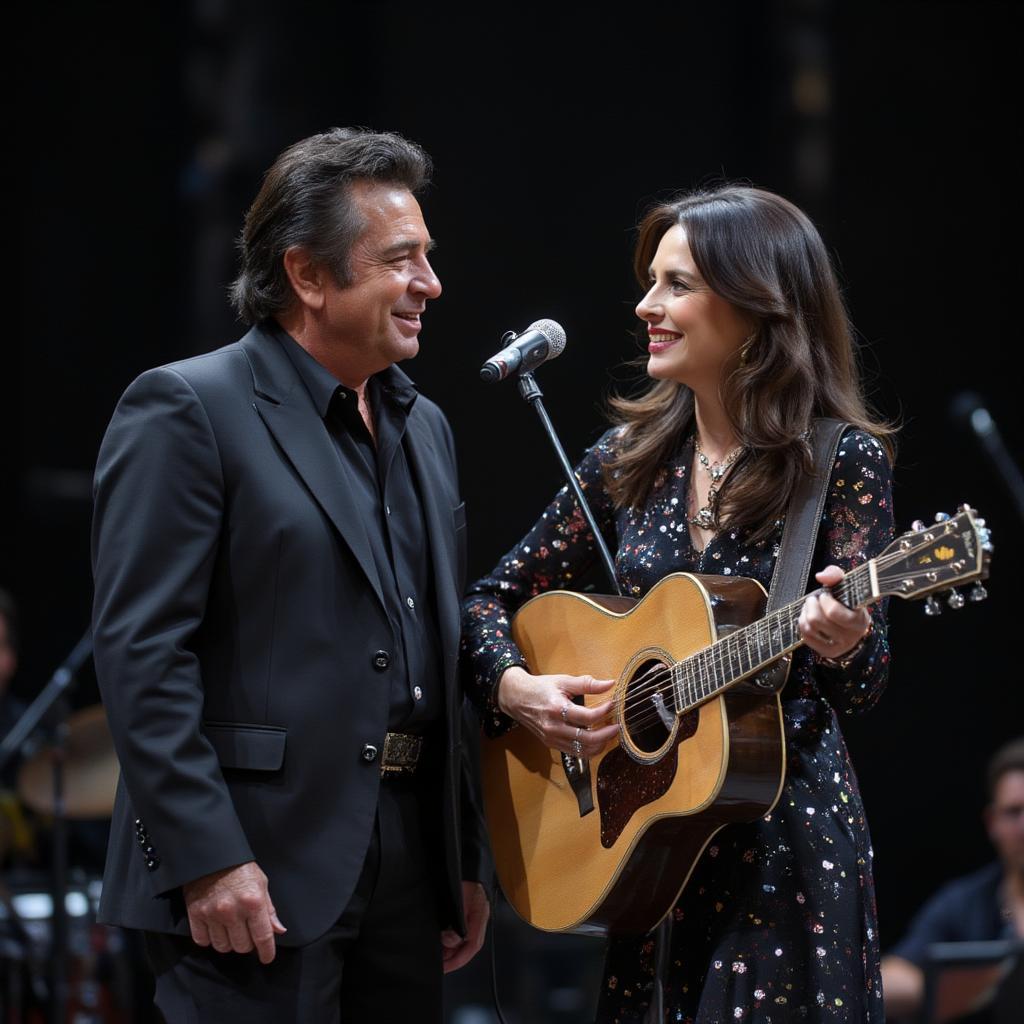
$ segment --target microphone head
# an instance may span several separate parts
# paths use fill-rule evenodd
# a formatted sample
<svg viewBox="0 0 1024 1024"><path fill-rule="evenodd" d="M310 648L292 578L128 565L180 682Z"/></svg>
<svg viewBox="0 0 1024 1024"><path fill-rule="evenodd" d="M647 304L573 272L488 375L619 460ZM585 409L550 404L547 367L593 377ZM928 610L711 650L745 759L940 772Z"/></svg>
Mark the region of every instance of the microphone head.
<svg viewBox="0 0 1024 1024"><path fill-rule="evenodd" d="M955 396L950 405L949 411L952 418L960 424L968 426L980 437L995 433L995 425L981 395L972 391L964 391Z"/></svg>
<svg viewBox="0 0 1024 1024"><path fill-rule="evenodd" d="M541 319L529 325L526 331L536 331L544 336L548 342L548 353L545 361L555 358L564 350L566 342L566 334L561 325L551 319Z"/></svg>

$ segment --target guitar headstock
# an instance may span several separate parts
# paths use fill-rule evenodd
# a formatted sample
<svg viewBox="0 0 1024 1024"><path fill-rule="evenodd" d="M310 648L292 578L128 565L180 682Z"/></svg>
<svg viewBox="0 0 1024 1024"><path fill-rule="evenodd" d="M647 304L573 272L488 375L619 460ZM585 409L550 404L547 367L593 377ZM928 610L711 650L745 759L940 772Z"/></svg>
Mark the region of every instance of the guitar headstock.
<svg viewBox="0 0 1024 1024"><path fill-rule="evenodd" d="M941 608L933 595L935 591L950 589L948 604L954 609L962 607L965 602L964 595L951 588L974 581L975 585L969 596L972 601L981 601L988 595L979 580L987 578L993 548L989 531L974 509L964 504L953 517L940 513L932 526L916 521L912 529L891 543L875 560L877 592L912 600L927 596L926 614L938 614Z"/></svg>

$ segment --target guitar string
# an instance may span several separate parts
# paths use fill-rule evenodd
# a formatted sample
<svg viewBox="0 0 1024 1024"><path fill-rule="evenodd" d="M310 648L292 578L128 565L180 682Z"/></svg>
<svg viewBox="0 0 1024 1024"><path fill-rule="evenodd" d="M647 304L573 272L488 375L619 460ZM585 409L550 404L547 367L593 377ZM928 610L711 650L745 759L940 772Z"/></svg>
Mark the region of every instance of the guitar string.
<svg viewBox="0 0 1024 1024"><path fill-rule="evenodd" d="M673 670L667 669L650 676L642 686L632 688L627 699L626 717L631 709L635 712L639 705L645 704L652 689L664 692L661 685ZM710 692L697 694L697 687L703 688L705 680L700 677L706 674L699 669L697 674L691 674L687 682L694 699L687 701L681 709L676 709L677 716L697 709L718 695L726 684L719 684ZM713 664L716 659L720 665L727 659L737 658L747 644L728 643L736 637L731 636L720 641L721 647L718 659L711 658L712 666L704 666L714 672ZM656 707L653 711L649 709L627 721L630 730L640 730L663 719L661 714ZM796 636L794 645L787 645L790 651L804 645L803 637ZM765 666L783 655L779 654L760 663ZM709 651L710 647L689 656L694 657ZM613 719L606 717L601 724L608 723ZM752 660L747 652L747 661ZM672 697L675 704L675 692Z"/></svg>
<svg viewBox="0 0 1024 1024"><path fill-rule="evenodd" d="M691 663L691 659L702 657L723 663L727 657L740 654L748 644L741 642L743 633L753 627L770 619L777 618L779 628L792 624L793 615L802 605L808 595L804 596L738 632L723 638L675 663L676 666ZM653 688L659 688L664 680L671 677L674 670L673 666L661 670L657 675L650 678L644 687L631 687L624 706L626 714L631 706L635 707L646 702ZM844 591L852 589L843 585L855 574L851 573L838 588ZM783 656L781 652L768 660ZM822 593L821 589L811 593ZM768 627L770 641L771 628Z"/></svg>
<svg viewBox="0 0 1024 1024"><path fill-rule="evenodd" d="M750 663L749 642L743 638L743 633L753 627L755 634L771 616L766 617L740 631L697 651L675 664L697 664L691 660L703 655L708 660L707 652L718 649L718 657L711 656L712 665L716 659L721 666L726 659L739 661L739 656L745 652ZM666 678L671 678L673 668L666 668L653 675L645 672L646 679L644 685L631 687L626 701L624 714L628 715L630 708L634 710L646 703L653 688L663 693L662 684ZM794 611L801 606L807 595L771 614L780 618L779 626L793 625L792 616L785 617L784 613ZM699 707L717 695L724 686L720 684L710 692L687 704L676 714L684 714ZM837 589L848 592L847 582L862 583L866 574L867 563L851 571ZM629 724L631 728L641 728L662 718L656 710L634 718ZM876 560L876 567L887 568L894 561L899 561L905 556L905 552ZM693 686L703 686L703 681L700 676L706 674L697 666L697 678L692 674L688 682ZM922 570L915 573L902 574L902 579L912 579L916 576L926 578L932 570ZM765 665L784 655L781 653L759 663ZM794 647L801 646L806 642L798 635Z"/></svg>
<svg viewBox="0 0 1024 1024"><path fill-rule="evenodd" d="M802 606L808 594L803 597L736 632L690 655L675 664L681 665L715 648L719 649L719 663L725 658L747 653L747 661L751 660L749 653L749 640L743 638L750 630L755 634L766 629L763 624L773 617L779 619L778 626L791 625L792 613ZM850 572L836 588L840 598L849 596L850 591L866 581L864 577L869 577L869 563L864 563ZM905 558L907 552L896 552L891 555L877 557L876 568L885 570L892 564ZM641 703L647 699L649 687L645 690L638 690L634 687L631 695L638 698L636 703ZM902 578L926 577L931 570L921 570L914 573L902 574ZM671 675L673 668L667 668L655 677L657 681L654 685L660 685L666 675ZM762 662L766 664L782 656L782 652ZM810 593L822 593L824 587Z"/></svg>
<svg viewBox="0 0 1024 1024"><path fill-rule="evenodd" d="M722 665L727 657L730 661L746 653L748 664L751 660L750 642L746 635L751 630L756 637L757 632L766 628L761 625L775 616L779 627L793 626L792 613L802 606L808 594L737 632L702 649L675 663L676 666L695 662L690 660L702 656ZM662 683L671 677L675 666L657 670L647 670L630 688L624 707L624 714L646 703L653 691L662 692ZM854 568L835 589L839 598L847 596L870 575L869 562ZM880 555L875 560L876 571L884 571L913 552L896 550L889 554ZM657 709L629 722L630 728L641 728L662 718ZM721 684L709 694L705 694L676 713L684 714L710 700L722 689ZM901 575L901 579L915 580L928 577L934 570L922 569ZM691 675L690 684L702 684L702 680ZM782 655L781 653L760 663L766 665ZM947 536L955 530L944 529L940 536ZM805 640L798 636L796 646L802 646ZM718 657L706 653L717 649ZM771 628L768 626L768 638L771 642ZM825 588L813 592L821 593Z"/></svg>

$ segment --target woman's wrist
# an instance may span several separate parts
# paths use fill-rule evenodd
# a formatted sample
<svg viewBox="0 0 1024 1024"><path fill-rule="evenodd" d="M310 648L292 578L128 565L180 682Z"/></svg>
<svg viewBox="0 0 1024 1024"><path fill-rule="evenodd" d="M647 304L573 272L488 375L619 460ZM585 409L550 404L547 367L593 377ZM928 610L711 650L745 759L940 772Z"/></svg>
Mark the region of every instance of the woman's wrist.
<svg viewBox="0 0 1024 1024"><path fill-rule="evenodd" d="M822 664L830 669L847 670L862 652L873 629L873 621L864 633L853 647L843 655L834 658L826 657L821 658Z"/></svg>
<svg viewBox="0 0 1024 1024"><path fill-rule="evenodd" d="M513 662L510 664L499 666L491 694L493 707L499 712L507 715L508 713L501 703L501 686L507 675L517 669L525 671L525 668L521 662Z"/></svg>

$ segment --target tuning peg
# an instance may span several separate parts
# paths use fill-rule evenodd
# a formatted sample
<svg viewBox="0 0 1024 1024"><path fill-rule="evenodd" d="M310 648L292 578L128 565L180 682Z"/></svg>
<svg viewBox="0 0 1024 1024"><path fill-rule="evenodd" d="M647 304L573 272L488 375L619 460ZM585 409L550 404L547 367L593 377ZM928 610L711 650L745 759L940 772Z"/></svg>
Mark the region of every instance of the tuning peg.
<svg viewBox="0 0 1024 1024"><path fill-rule="evenodd" d="M977 527L982 528L986 527L986 520L983 518L975 518L974 522Z"/></svg>
<svg viewBox="0 0 1024 1024"><path fill-rule="evenodd" d="M985 600L989 594L980 581L976 581L969 595L969 600L973 602L979 602Z"/></svg>
<svg viewBox="0 0 1024 1024"><path fill-rule="evenodd" d="M941 614L942 610L941 606L937 601L933 595L929 595L925 602L924 609L926 615L931 616L936 616Z"/></svg>
<svg viewBox="0 0 1024 1024"><path fill-rule="evenodd" d="M948 521L950 517L948 513L940 512L935 514L935 521L936 523Z"/></svg>
<svg viewBox="0 0 1024 1024"><path fill-rule="evenodd" d="M963 595L955 589L951 589L947 602L950 608L957 610L961 609L965 603L965 599Z"/></svg>
<svg viewBox="0 0 1024 1024"><path fill-rule="evenodd" d="M969 513L972 515L977 515L977 510L971 507L967 502L958 506L958 511L963 512Z"/></svg>
<svg viewBox="0 0 1024 1024"><path fill-rule="evenodd" d="M918 519L911 524L911 529L915 532L923 532L926 528L926 524L922 520Z"/></svg>

